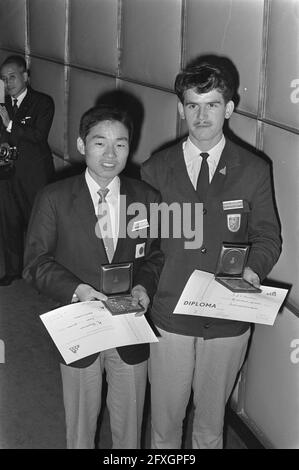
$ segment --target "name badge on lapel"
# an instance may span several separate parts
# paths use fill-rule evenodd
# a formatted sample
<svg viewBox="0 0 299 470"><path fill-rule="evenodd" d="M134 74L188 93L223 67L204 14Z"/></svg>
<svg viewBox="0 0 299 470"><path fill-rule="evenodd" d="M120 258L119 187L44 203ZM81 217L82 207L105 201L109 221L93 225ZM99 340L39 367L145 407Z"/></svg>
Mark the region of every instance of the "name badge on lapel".
<svg viewBox="0 0 299 470"><path fill-rule="evenodd" d="M141 219L143 220L134 221L132 229L132 231L136 231L149 227L149 224L147 219Z"/></svg>
<svg viewBox="0 0 299 470"><path fill-rule="evenodd" d="M138 244L137 243L135 250L135 258L137 258L144 257L145 255L145 242L142 243Z"/></svg>
<svg viewBox="0 0 299 470"><path fill-rule="evenodd" d="M229 231L233 232L237 232L240 228L241 222L241 214L227 214L227 224Z"/></svg>

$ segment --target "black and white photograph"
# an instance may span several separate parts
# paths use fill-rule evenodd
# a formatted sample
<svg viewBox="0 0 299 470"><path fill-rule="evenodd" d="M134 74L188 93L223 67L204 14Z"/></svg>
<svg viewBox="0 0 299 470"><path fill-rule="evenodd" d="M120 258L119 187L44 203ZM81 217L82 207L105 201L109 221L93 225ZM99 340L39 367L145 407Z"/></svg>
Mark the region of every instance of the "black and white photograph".
<svg viewBox="0 0 299 470"><path fill-rule="evenodd" d="M206 450L299 450L299 0L0 0L0 450L63 450L75 460L80 454L69 450L88 450L94 465L196 465L204 462Z"/></svg>

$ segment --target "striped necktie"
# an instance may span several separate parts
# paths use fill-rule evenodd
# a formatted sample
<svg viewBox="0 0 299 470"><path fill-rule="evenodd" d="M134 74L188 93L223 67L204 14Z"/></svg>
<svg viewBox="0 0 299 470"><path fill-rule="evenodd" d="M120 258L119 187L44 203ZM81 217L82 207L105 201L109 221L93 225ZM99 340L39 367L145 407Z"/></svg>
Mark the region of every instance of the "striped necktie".
<svg viewBox="0 0 299 470"><path fill-rule="evenodd" d="M103 242L106 252L110 264L114 254L114 247L112 231L112 227L109 207L107 202L106 197L110 189L106 188L104 189L99 189L97 193L98 193L99 197L98 208L98 220L100 231L99 235Z"/></svg>

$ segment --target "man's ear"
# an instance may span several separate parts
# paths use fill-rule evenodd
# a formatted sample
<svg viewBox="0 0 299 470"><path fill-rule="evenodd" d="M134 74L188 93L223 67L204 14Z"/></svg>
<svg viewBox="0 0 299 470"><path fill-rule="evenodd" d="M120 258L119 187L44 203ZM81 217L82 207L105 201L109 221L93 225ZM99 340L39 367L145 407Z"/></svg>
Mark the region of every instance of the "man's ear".
<svg viewBox="0 0 299 470"><path fill-rule="evenodd" d="M181 118L181 119L185 119L184 107L181 101L179 101L178 104L178 111Z"/></svg>
<svg viewBox="0 0 299 470"><path fill-rule="evenodd" d="M226 105L225 112L225 118L228 119L229 119L232 114L234 110L234 103L231 99Z"/></svg>
<svg viewBox="0 0 299 470"><path fill-rule="evenodd" d="M85 155L85 145L81 137L78 137L77 140L77 148L79 152L83 155Z"/></svg>
<svg viewBox="0 0 299 470"><path fill-rule="evenodd" d="M29 79L29 76L27 71L24 71L23 74L23 76L25 83L28 83Z"/></svg>

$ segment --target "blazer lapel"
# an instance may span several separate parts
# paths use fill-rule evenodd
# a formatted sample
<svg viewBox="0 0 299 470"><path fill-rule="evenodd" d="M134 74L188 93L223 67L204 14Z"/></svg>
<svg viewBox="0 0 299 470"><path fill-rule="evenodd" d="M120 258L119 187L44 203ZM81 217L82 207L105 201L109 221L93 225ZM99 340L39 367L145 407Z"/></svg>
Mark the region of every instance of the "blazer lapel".
<svg viewBox="0 0 299 470"><path fill-rule="evenodd" d="M12 118L12 103L11 98L10 96L6 96L5 101L5 106L10 118L11 120Z"/></svg>
<svg viewBox="0 0 299 470"><path fill-rule="evenodd" d="M240 164L240 158L233 143L226 138L226 143L211 183L209 189L208 198L218 197L224 191L227 186L230 186L234 167L238 167ZM168 174L169 174L169 187L173 188L173 184L181 189L180 191L183 201L187 200L195 202L199 200L197 193L190 180L187 170L184 158L182 147L183 139L177 146L172 158Z"/></svg>
<svg viewBox="0 0 299 470"><path fill-rule="evenodd" d="M86 183L84 173L79 176L74 185L72 199L72 209L74 212L74 216L80 225L80 227L85 233L87 237L87 243L94 249L96 253L99 253L99 259L103 260L104 257L109 263L102 239L98 238L96 235L95 229L97 221L92 200Z"/></svg>
<svg viewBox="0 0 299 470"><path fill-rule="evenodd" d="M240 164L240 158L233 145L233 143L226 139L226 143L221 156L210 186L209 197L219 197L219 195L225 192L226 187L231 186L232 171L234 167L238 167Z"/></svg>
<svg viewBox="0 0 299 470"><path fill-rule="evenodd" d="M27 91L27 93L20 106L16 114L16 118L19 120L23 119L24 117L28 117L28 116L30 113L30 111L29 111L32 105L33 99L32 93L30 88L28 86Z"/></svg>
<svg viewBox="0 0 299 470"><path fill-rule="evenodd" d="M180 188L180 192L182 196L183 201L189 200L197 202L198 198L197 193L189 177L184 157L182 145L185 139L181 140L176 147L176 153L173 154L172 164L169 170L169 176L171 183L170 187L173 187L173 181L176 188L177 187Z"/></svg>
<svg viewBox="0 0 299 470"><path fill-rule="evenodd" d="M127 215L127 209L130 204L137 202L133 195L132 190L126 179L120 176L120 198L121 198L119 214L119 231L117 243L113 259L112 261L117 260L124 251L128 251L127 248L128 239L127 234L127 230L128 224L131 219L135 217L135 214L131 215Z"/></svg>
<svg viewBox="0 0 299 470"><path fill-rule="evenodd" d="M30 88L28 86L27 91L27 93L20 105L17 112L16 111L15 119L21 120L23 118L27 116L29 110L32 105L32 93ZM5 102L5 106L11 119L13 115L12 110L12 101L10 96L7 96Z"/></svg>

